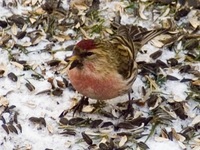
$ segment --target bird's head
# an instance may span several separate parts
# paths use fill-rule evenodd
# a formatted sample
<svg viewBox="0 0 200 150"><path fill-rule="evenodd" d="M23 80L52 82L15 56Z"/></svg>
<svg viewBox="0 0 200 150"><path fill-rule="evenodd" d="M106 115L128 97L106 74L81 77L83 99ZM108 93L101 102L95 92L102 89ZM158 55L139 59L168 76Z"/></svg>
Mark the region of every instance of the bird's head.
<svg viewBox="0 0 200 150"><path fill-rule="evenodd" d="M83 65L84 61L89 61L93 59L94 59L95 52L97 45L95 42L95 40L89 39L85 40L82 40L77 43L74 47L72 56L68 57L67 60L71 65L69 69L71 70L72 69L76 67L81 68Z"/></svg>

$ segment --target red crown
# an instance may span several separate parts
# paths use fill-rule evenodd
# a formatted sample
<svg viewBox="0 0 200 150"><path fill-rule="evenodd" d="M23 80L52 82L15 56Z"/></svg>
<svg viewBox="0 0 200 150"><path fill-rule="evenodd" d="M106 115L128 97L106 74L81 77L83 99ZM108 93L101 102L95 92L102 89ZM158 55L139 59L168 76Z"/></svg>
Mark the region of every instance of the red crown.
<svg viewBox="0 0 200 150"><path fill-rule="evenodd" d="M95 48L96 48L96 46L94 40L90 39L86 39L88 40L82 40L76 44L76 46L84 50L91 50Z"/></svg>

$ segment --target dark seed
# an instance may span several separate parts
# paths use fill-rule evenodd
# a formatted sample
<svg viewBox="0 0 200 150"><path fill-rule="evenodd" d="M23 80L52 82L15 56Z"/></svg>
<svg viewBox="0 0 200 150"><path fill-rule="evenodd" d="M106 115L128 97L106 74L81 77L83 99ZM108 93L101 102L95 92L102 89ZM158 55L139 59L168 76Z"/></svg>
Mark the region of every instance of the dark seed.
<svg viewBox="0 0 200 150"><path fill-rule="evenodd" d="M142 93L144 97L146 95L146 91L143 85L142 88Z"/></svg>
<svg viewBox="0 0 200 150"><path fill-rule="evenodd" d="M14 105L12 105L8 107L5 109L5 112L10 112L10 110L15 108L17 106Z"/></svg>
<svg viewBox="0 0 200 150"><path fill-rule="evenodd" d="M121 132L116 134L119 136L128 136L126 137L131 136L132 136L132 133L128 132Z"/></svg>
<svg viewBox="0 0 200 150"><path fill-rule="evenodd" d="M21 124L17 124L16 126L20 131L22 134L22 129Z"/></svg>
<svg viewBox="0 0 200 150"><path fill-rule="evenodd" d="M3 124L6 124L6 121L4 117L2 116L1 115L0 120L2 120Z"/></svg>
<svg viewBox="0 0 200 150"><path fill-rule="evenodd" d="M0 27L5 28L7 27L7 22L5 21L0 20Z"/></svg>
<svg viewBox="0 0 200 150"><path fill-rule="evenodd" d="M63 118L68 112L68 110L64 110L59 116L59 118Z"/></svg>
<svg viewBox="0 0 200 150"><path fill-rule="evenodd" d="M52 93L54 96L61 96L63 94L63 90L59 88L57 88L53 90Z"/></svg>
<svg viewBox="0 0 200 150"><path fill-rule="evenodd" d="M151 58L155 60L156 59L162 55L162 52L163 51L159 50L155 52L150 55Z"/></svg>
<svg viewBox="0 0 200 150"><path fill-rule="evenodd" d="M98 120L93 120L90 125L91 128L96 128L104 121L101 119L96 119Z"/></svg>
<svg viewBox="0 0 200 150"><path fill-rule="evenodd" d="M171 58L167 60L167 63L173 67L174 66L178 65L178 63L177 59L173 58Z"/></svg>
<svg viewBox="0 0 200 150"><path fill-rule="evenodd" d="M81 133L84 140L88 145L92 145L93 142L91 138L86 134L84 133L86 132L83 132Z"/></svg>
<svg viewBox="0 0 200 150"><path fill-rule="evenodd" d="M65 50L68 51L72 51L74 49L75 45L70 45L66 47ZM67 57L63 60L67 61Z"/></svg>
<svg viewBox="0 0 200 150"><path fill-rule="evenodd" d="M140 142L136 144L141 148L141 149L146 150L150 148L143 142Z"/></svg>
<svg viewBox="0 0 200 150"><path fill-rule="evenodd" d="M26 33L25 31L21 31L23 32L18 32L16 36L18 39L21 39L25 37Z"/></svg>
<svg viewBox="0 0 200 150"><path fill-rule="evenodd" d="M85 122L85 119L77 117L78 118L73 118L69 120L68 124L71 125L79 125Z"/></svg>
<svg viewBox="0 0 200 150"><path fill-rule="evenodd" d="M16 62L20 64L25 65L27 62L28 61L22 60L17 60Z"/></svg>
<svg viewBox="0 0 200 150"><path fill-rule="evenodd" d="M61 118L59 121L60 123L64 125L68 125L68 121L69 122L67 118Z"/></svg>
<svg viewBox="0 0 200 150"><path fill-rule="evenodd" d="M174 110L174 112L177 113L175 114L181 118L179 119L185 120L187 117L188 119L188 117L184 109L183 105L184 104L180 102L176 102L174 103L170 103L170 104Z"/></svg>
<svg viewBox="0 0 200 150"><path fill-rule="evenodd" d="M156 63L158 67L164 68L168 68L168 65L162 61L161 60L157 60Z"/></svg>
<svg viewBox="0 0 200 150"><path fill-rule="evenodd" d="M111 122L104 122L101 127L102 128L111 126L115 125Z"/></svg>
<svg viewBox="0 0 200 150"><path fill-rule="evenodd" d="M104 143L100 143L99 146L100 149L103 150L108 150L108 146Z"/></svg>
<svg viewBox="0 0 200 150"><path fill-rule="evenodd" d="M58 66L61 61L59 60L50 60L52 61L48 61L47 64L48 65L52 67L54 66Z"/></svg>
<svg viewBox="0 0 200 150"><path fill-rule="evenodd" d="M154 105L155 105L158 98L158 96L153 94L149 96L151 97L147 99L147 103L148 107L154 107Z"/></svg>
<svg viewBox="0 0 200 150"><path fill-rule="evenodd" d="M152 117L147 118L143 117L140 117L136 118L132 120L129 121L132 125L137 126L141 126L142 123L144 123L145 127L152 119Z"/></svg>
<svg viewBox="0 0 200 150"><path fill-rule="evenodd" d="M181 18L185 16L187 16L187 15L190 11L190 9L188 8L184 8L182 9L181 9L175 13L174 18L177 22L180 18Z"/></svg>
<svg viewBox="0 0 200 150"><path fill-rule="evenodd" d="M113 116L114 115L110 112L103 110L99 112L101 113L99 114L101 114L106 117L111 118L115 118L117 117Z"/></svg>
<svg viewBox="0 0 200 150"><path fill-rule="evenodd" d="M132 129L136 127L129 122L121 122L116 126L119 128L128 129Z"/></svg>
<svg viewBox="0 0 200 150"><path fill-rule="evenodd" d="M7 134L9 134L9 130L7 126L4 124L2 124L3 129L5 130Z"/></svg>
<svg viewBox="0 0 200 150"><path fill-rule="evenodd" d="M179 82L183 83L181 82L189 82L194 80L188 78L184 78Z"/></svg>
<svg viewBox="0 0 200 150"><path fill-rule="evenodd" d="M18 134L18 132L16 128L13 126L15 125L9 124L8 124L7 128L8 126L9 131L13 133L14 131L14 133Z"/></svg>
<svg viewBox="0 0 200 150"><path fill-rule="evenodd" d="M43 79L45 78L41 75L37 74L31 74L31 77L35 78L37 80Z"/></svg>
<svg viewBox="0 0 200 150"><path fill-rule="evenodd" d="M184 47L186 50L192 50L198 47L199 45L199 40L195 39L189 39L191 40L187 40Z"/></svg>
<svg viewBox="0 0 200 150"><path fill-rule="evenodd" d="M38 123L40 122L40 118L36 117L30 117L29 120L33 122Z"/></svg>
<svg viewBox="0 0 200 150"><path fill-rule="evenodd" d="M179 79L173 76L169 75L168 75L165 77L169 80L175 81L179 80Z"/></svg>
<svg viewBox="0 0 200 150"><path fill-rule="evenodd" d="M13 119L14 117L13 121L17 124L18 123L18 119L17 118L19 114L18 112L15 112L14 116Z"/></svg>
<svg viewBox="0 0 200 150"><path fill-rule="evenodd" d="M44 118L42 117L37 118L39 117L31 117L28 119L32 122L37 123L43 125L44 125L45 128L46 126L46 122Z"/></svg>
<svg viewBox="0 0 200 150"><path fill-rule="evenodd" d="M29 90L30 91L34 91L35 89L35 88L27 79L27 83L25 85Z"/></svg>
<svg viewBox="0 0 200 150"><path fill-rule="evenodd" d="M186 73L190 71L192 69L190 65L185 65L180 67L180 72L182 73Z"/></svg>
<svg viewBox="0 0 200 150"><path fill-rule="evenodd" d="M5 70L0 70L0 77L2 77L5 72Z"/></svg>
<svg viewBox="0 0 200 150"><path fill-rule="evenodd" d="M75 136L76 134L76 132L74 131L65 131L59 134L67 135L70 135Z"/></svg>
<svg viewBox="0 0 200 150"><path fill-rule="evenodd" d="M17 82L18 78L15 74L11 72L11 73L8 74L8 78L15 82Z"/></svg>
<svg viewBox="0 0 200 150"><path fill-rule="evenodd" d="M48 93L46 94L50 94L51 90L48 89L37 93L36 95L44 94Z"/></svg>
<svg viewBox="0 0 200 150"><path fill-rule="evenodd" d="M18 15L13 15L7 19L10 21L8 22L12 24L15 23L18 27L22 28L24 26L25 22L24 18Z"/></svg>

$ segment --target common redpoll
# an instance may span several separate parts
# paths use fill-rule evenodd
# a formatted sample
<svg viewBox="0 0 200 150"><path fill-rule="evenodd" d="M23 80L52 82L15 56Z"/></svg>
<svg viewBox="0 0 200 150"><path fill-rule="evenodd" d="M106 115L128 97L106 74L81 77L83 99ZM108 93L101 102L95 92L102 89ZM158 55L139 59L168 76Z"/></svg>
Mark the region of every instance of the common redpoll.
<svg viewBox="0 0 200 150"><path fill-rule="evenodd" d="M147 31L146 29L139 26L127 25L120 25L117 30L116 35L110 38L106 39L86 39L82 40L76 44L73 50L73 55L66 59L69 61L70 65L68 72L68 76L73 86L78 92L87 97L94 99L100 100L104 100L111 99L130 92L132 90L132 86L136 78L137 74L137 64L135 60L138 52L143 45L156 36L163 33L167 31L167 29L160 29Z"/></svg>

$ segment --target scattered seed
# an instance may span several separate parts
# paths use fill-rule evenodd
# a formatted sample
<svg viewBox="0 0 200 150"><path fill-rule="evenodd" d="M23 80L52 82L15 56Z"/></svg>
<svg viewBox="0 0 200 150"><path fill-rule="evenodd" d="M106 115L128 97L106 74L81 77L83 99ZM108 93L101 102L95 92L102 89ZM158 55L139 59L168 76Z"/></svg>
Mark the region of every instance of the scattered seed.
<svg viewBox="0 0 200 150"><path fill-rule="evenodd" d="M67 118L60 118L59 122L64 125L68 125L68 121L69 122Z"/></svg>
<svg viewBox="0 0 200 150"><path fill-rule="evenodd" d="M173 103L170 103L170 104L174 110L177 115L178 116L183 120L185 120L187 117L188 119L188 117L184 109L183 104L182 102L177 102Z"/></svg>
<svg viewBox="0 0 200 150"><path fill-rule="evenodd" d="M51 60L47 62L47 65L52 66L50 67L57 66L58 66L61 61L59 60Z"/></svg>
<svg viewBox="0 0 200 150"><path fill-rule="evenodd" d="M15 82L17 82L18 78L15 74L11 72L11 73L8 74L8 78Z"/></svg>
<svg viewBox="0 0 200 150"><path fill-rule="evenodd" d="M142 150L146 150L150 148L143 142L138 142L137 144Z"/></svg>
<svg viewBox="0 0 200 150"><path fill-rule="evenodd" d="M52 93L54 96L61 96L63 94L63 90L59 88L57 88L53 90Z"/></svg>
<svg viewBox="0 0 200 150"><path fill-rule="evenodd" d="M162 55L162 52L163 51L159 50L155 52L150 55L151 58L155 60L156 59Z"/></svg>
<svg viewBox="0 0 200 150"><path fill-rule="evenodd" d="M27 83L25 85L29 90L30 91L34 91L35 89L35 87L30 83L31 82L27 80Z"/></svg>
<svg viewBox="0 0 200 150"><path fill-rule="evenodd" d="M39 117L30 117L29 120L34 123L38 123L39 124L44 125L45 128L46 126L46 122L44 118L42 117L37 118Z"/></svg>
<svg viewBox="0 0 200 150"><path fill-rule="evenodd" d="M102 123L101 128L112 126L114 125L112 122L108 121L109 122L103 122L103 125Z"/></svg>
<svg viewBox="0 0 200 150"><path fill-rule="evenodd" d="M84 132L81 133L84 140L88 145L92 145L93 143L92 139Z"/></svg>
<svg viewBox="0 0 200 150"><path fill-rule="evenodd" d="M100 149L103 150L108 150L108 146L104 143L100 143L99 146Z"/></svg>
<svg viewBox="0 0 200 150"><path fill-rule="evenodd" d="M45 94L50 94L51 92L52 91L48 89L37 93L36 95Z"/></svg>
<svg viewBox="0 0 200 150"><path fill-rule="evenodd" d="M177 22L180 18L187 16L187 15L190 11L190 9L188 8L184 8L179 10L175 13L174 18Z"/></svg>
<svg viewBox="0 0 200 150"><path fill-rule="evenodd" d="M5 28L6 28L8 24L6 23L8 22L0 20L0 27Z"/></svg>
<svg viewBox="0 0 200 150"><path fill-rule="evenodd" d="M17 125L18 123L18 119L17 118L19 114L18 112L15 112L13 119L13 120Z"/></svg>
<svg viewBox="0 0 200 150"><path fill-rule="evenodd" d="M59 134L68 135L70 135L75 136L76 134L76 132L74 131L72 131L68 130L70 131L65 131Z"/></svg>
<svg viewBox="0 0 200 150"><path fill-rule="evenodd" d="M190 65L185 65L180 67L180 72L182 73L186 73L190 71L192 69Z"/></svg>
<svg viewBox="0 0 200 150"><path fill-rule="evenodd" d="M20 131L20 133L22 133L22 129L21 124L17 124L16 126Z"/></svg>
<svg viewBox="0 0 200 150"><path fill-rule="evenodd" d="M117 125L118 128L129 129L134 129L136 127L129 122L121 122L118 124Z"/></svg>
<svg viewBox="0 0 200 150"><path fill-rule="evenodd" d="M98 120L93 120L90 124L90 128L96 128L104 121L101 119L96 119Z"/></svg>
<svg viewBox="0 0 200 150"><path fill-rule="evenodd" d="M177 59L173 58L171 58L167 60L167 63L173 67L177 65L178 65L178 63Z"/></svg>
<svg viewBox="0 0 200 150"><path fill-rule="evenodd" d="M147 103L148 107L154 107L158 98L158 96L153 94L147 99Z"/></svg>
<svg viewBox="0 0 200 150"><path fill-rule="evenodd" d="M13 133L13 132L17 134L18 134L18 132L16 128L15 129L14 125L10 124L9 123L7 127L9 131Z"/></svg>
<svg viewBox="0 0 200 150"><path fill-rule="evenodd" d="M22 32L18 32L16 36L18 39L23 39L25 37L26 33L26 31L20 31Z"/></svg>
<svg viewBox="0 0 200 150"><path fill-rule="evenodd" d="M166 77L168 81L169 80L175 81L180 80L178 78L171 75L167 75Z"/></svg>
<svg viewBox="0 0 200 150"><path fill-rule="evenodd" d="M194 80L188 78L184 78L179 82L189 82Z"/></svg>
<svg viewBox="0 0 200 150"><path fill-rule="evenodd" d="M80 125L84 123L85 123L86 120L82 118L76 117L78 118L73 118L69 120L68 124L71 125Z"/></svg>

